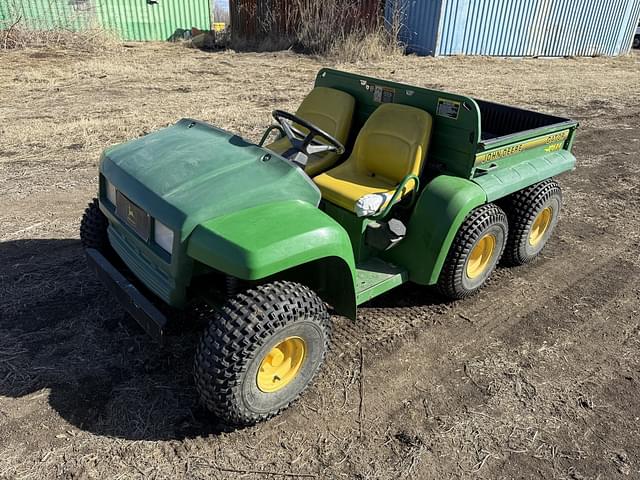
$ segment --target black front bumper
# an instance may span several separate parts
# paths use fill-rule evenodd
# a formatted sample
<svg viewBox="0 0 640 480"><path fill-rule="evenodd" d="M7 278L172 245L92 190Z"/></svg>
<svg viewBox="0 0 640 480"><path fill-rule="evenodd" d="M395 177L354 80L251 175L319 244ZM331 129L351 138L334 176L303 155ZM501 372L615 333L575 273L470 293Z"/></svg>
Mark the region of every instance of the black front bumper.
<svg viewBox="0 0 640 480"><path fill-rule="evenodd" d="M164 331L168 321L167 317L149 300L97 249L86 249L87 260L90 267L104 284L115 296L123 307L139 324L150 336L160 343L164 341Z"/></svg>

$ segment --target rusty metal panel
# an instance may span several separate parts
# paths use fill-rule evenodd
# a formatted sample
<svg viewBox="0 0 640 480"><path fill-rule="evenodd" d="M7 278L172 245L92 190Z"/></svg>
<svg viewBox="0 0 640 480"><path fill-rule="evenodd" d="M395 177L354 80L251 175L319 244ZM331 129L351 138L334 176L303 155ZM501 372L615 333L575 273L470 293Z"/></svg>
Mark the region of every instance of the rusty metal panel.
<svg viewBox="0 0 640 480"><path fill-rule="evenodd" d="M251 40L259 40L271 36L285 36L294 32L300 21L300 15L299 6L316 0L230 0L229 4L231 28L234 38L239 38ZM377 27L380 23L383 13L384 0L349 0L344 2L346 14L343 20L347 28L355 26L372 29Z"/></svg>
<svg viewBox="0 0 640 480"><path fill-rule="evenodd" d="M229 4L230 18L230 24L234 37L253 38L256 36L256 18L257 4L255 0L231 0Z"/></svg>

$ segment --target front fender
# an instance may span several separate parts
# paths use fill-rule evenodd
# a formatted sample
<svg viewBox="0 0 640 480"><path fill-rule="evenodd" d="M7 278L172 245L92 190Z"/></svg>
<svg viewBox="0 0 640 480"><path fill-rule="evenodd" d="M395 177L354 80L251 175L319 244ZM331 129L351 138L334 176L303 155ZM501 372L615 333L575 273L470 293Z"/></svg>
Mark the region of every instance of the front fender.
<svg viewBox="0 0 640 480"><path fill-rule="evenodd" d="M270 203L239 211L207 221L196 227L188 240L187 254L196 261L232 276L246 280L257 280L280 274L320 260L338 262L340 268L327 269L328 282L341 286L347 296L353 295L353 299L340 299L340 304L356 303L354 290L355 280L355 263L348 234L337 222L309 203L293 200Z"/></svg>
<svg viewBox="0 0 640 480"><path fill-rule="evenodd" d="M420 284L436 284L450 247L457 232L467 215L474 209L487 202L487 195L481 187L466 179L445 175L441 175L432 180L423 190L416 204L407 228L407 235L400 244L388 253L389 260L408 269L411 281Z"/></svg>

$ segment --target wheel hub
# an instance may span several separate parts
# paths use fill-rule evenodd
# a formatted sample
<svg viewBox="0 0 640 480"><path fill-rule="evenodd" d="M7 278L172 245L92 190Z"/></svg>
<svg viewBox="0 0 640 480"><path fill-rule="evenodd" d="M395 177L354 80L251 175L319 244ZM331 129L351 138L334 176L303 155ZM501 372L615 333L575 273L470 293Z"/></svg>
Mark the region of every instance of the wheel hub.
<svg viewBox="0 0 640 480"><path fill-rule="evenodd" d="M298 373L305 359L306 345L303 339L299 337L288 337L273 347L264 357L261 362L256 379L257 385L260 390L266 393L276 392L291 383Z"/></svg>
<svg viewBox="0 0 640 480"><path fill-rule="evenodd" d="M467 278L468 277L472 279L477 277L483 273L490 262L497 243L495 236L491 234L487 234L478 241L470 253L466 269Z"/></svg>
<svg viewBox="0 0 640 480"><path fill-rule="evenodd" d="M535 246L541 241L548 229L551 223L552 215L552 207L545 207L536 217L531 228L529 236L529 243L531 246Z"/></svg>

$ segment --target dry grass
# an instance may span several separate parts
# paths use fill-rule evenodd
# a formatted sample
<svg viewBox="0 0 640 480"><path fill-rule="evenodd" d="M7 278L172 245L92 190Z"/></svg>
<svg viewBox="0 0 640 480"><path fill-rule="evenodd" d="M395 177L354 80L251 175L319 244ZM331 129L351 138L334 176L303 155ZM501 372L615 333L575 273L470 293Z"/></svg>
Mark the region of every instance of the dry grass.
<svg viewBox="0 0 640 480"><path fill-rule="evenodd" d="M44 47L59 47L80 51L114 50L121 44L114 32L108 32L99 26L95 18L88 19L80 15L65 13L65 9L59 9L55 1L41 7L49 12L51 23L47 22L46 28L37 30L25 20L27 12L36 7L20 0L4 0L5 4L2 9L6 17L0 20L0 50L8 50Z"/></svg>
<svg viewBox="0 0 640 480"><path fill-rule="evenodd" d="M376 61L393 56L400 56L402 51L398 42L397 30L384 28L382 19L370 19L361 17L360 7L361 1L353 1L330 0L322 2L310 2L306 0L297 0L296 7L300 14L299 22L294 31L295 41L304 51L332 57L339 61L351 62L356 61Z"/></svg>
<svg viewBox="0 0 640 480"><path fill-rule="evenodd" d="M374 62L378 62L395 58L400 58L403 54L402 47L386 29L380 27L372 32L366 32L352 33L334 43L328 53L328 57L343 63Z"/></svg>
<svg viewBox="0 0 640 480"><path fill-rule="evenodd" d="M231 46L237 50L257 49L259 51L273 51L291 49L305 53L317 55L337 61L351 62L356 61L377 61L402 54L402 47L398 40L399 27L395 25L384 25L384 19L377 17L377 13L373 12L374 17L363 17L359 0L328 0L321 2L305 0L295 0L292 4L291 13L292 17L285 19L281 10L268 8L262 17L260 27L263 33L257 40L249 40L235 35Z"/></svg>
<svg viewBox="0 0 640 480"><path fill-rule="evenodd" d="M0 27L0 50L7 50L46 47L66 48L81 51L93 52L99 50L111 50L118 49L122 44L115 34L98 27L93 27L78 31L60 29L44 30L35 30L24 28L19 18L2 29Z"/></svg>
<svg viewBox="0 0 640 480"><path fill-rule="evenodd" d="M67 15L52 2L42 8L48 9L52 21L44 29L35 29L25 21L26 12L30 7L28 3L24 3L20 0L3 0L7 3L1 8L7 17L0 21L0 50L7 50L44 47L55 47L72 49L78 51L96 51L102 49L115 49L121 44L116 35L101 28L94 18L88 19L78 15Z"/></svg>

